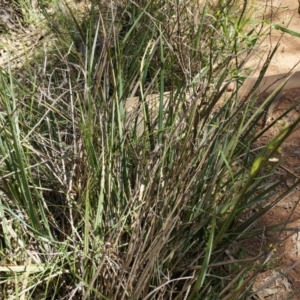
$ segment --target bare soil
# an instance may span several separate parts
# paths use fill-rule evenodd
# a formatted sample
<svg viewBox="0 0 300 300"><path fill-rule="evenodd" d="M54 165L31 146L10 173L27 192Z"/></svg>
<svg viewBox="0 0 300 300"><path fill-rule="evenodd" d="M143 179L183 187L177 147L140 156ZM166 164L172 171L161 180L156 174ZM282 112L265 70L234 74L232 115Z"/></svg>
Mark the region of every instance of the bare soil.
<svg viewBox="0 0 300 300"><path fill-rule="evenodd" d="M297 186L287 195L267 214L260 221L259 227L266 227L287 222L285 227L291 229L284 232L268 232L253 240L247 247L257 253L261 248L270 246L274 248L272 257L275 258L276 268L268 270L259 275L253 287L253 291L258 291L250 299L273 300L300 299L300 187ZM263 40L255 56L249 61L248 65L254 67L254 77L258 73L269 52L279 43L279 47L267 72L267 76L287 73L292 70L300 71L300 38L286 34L273 29L268 38ZM289 138L285 141L280 152L273 158L279 160L280 164L276 171L274 176L266 180L268 184L282 179L282 183L276 188L274 197L270 201L280 196L287 188L292 186L300 177L300 128L296 128ZM286 27L300 33L300 18L298 11L300 3L296 0L284 0L262 1L258 0L255 5L257 9L254 13L257 18L264 17L273 23ZM296 104L300 102L300 77L299 80L299 88L286 90L268 117L268 125L278 118L295 104L295 108L285 115L261 137L255 147L261 147L265 145L282 130L282 128L294 122L300 116L300 105Z"/></svg>
<svg viewBox="0 0 300 300"><path fill-rule="evenodd" d="M287 195L268 213L260 220L259 227L267 227L281 223L288 222L285 227L290 229L283 232L272 231L264 234L258 239L251 240L251 247L257 250L270 245L274 245L273 258L276 258L276 270L269 270L259 276L254 285L254 291L263 286L263 289L256 295L256 299L276 299L280 300L291 299L287 297L295 292L295 294L292 299L300 299L300 207L299 203L300 199L300 188L298 185ZM271 184L277 181L283 181L276 189L275 193L271 201L282 195L287 188L292 186L300 177L300 128L296 126L295 130L284 143L279 153L274 156L275 161L277 159L281 162L274 175L266 180L266 184ZM300 105L296 106L300 101L300 88L284 91L284 95L270 116L269 122L278 121L269 130L262 135L255 147L259 148L267 144L286 126L294 122L300 116ZM295 108L285 115L284 113L294 105L296 105ZM279 271L285 275L280 275Z"/></svg>
<svg viewBox="0 0 300 300"><path fill-rule="evenodd" d="M262 40L259 48L254 57L253 56L248 65L254 67L256 74L259 72L269 52L279 43L279 46L275 54L267 71L266 75L270 75L286 73L292 70L299 71L300 67L299 60L300 62L300 38L287 34L283 34L280 30L272 29L270 34ZM257 0L255 3L255 8L253 14L254 17L258 19L264 19L268 22L285 27L296 32L300 32L300 17L298 10L300 3L296 0Z"/></svg>

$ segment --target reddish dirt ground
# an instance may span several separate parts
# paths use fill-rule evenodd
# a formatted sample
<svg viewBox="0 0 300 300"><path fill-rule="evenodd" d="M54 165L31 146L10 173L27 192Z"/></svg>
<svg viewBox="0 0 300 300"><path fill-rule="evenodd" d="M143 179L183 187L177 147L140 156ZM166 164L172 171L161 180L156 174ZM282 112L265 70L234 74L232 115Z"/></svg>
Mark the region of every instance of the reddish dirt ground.
<svg viewBox="0 0 300 300"><path fill-rule="evenodd" d="M259 221L258 227L267 227L276 224L292 221L285 226L291 230L283 232L267 232L254 240L246 247L256 253L262 248L274 243L276 250L272 253L275 259L276 267L259 275L253 287L253 291L258 291L249 299L272 300L300 299L300 186L296 187ZM272 30L268 38L263 40L256 54L248 64L255 67L254 77L258 72L270 49L273 49L277 42L281 41L279 47L271 63L266 75L286 74L291 70L300 71L300 38L286 34L282 35L281 31ZM300 177L300 127L297 127L284 143L280 152L275 156L281 161L273 177L268 178L266 184L270 184L281 179L283 183L276 188L274 197L270 201L281 195L286 189L294 184ZM258 0L255 4L258 8L255 12L255 17L261 18L264 14L266 19L273 23L286 27L300 33L300 17L298 13L299 4L297 0L284 0L262 1ZM300 105L295 105L300 102L300 76L298 88L285 90L283 96L269 113L266 126L276 119L294 105L296 106L262 136L255 147L259 147L265 145L285 126L294 122L300 116ZM265 14L262 13L265 6Z"/></svg>
<svg viewBox="0 0 300 300"><path fill-rule="evenodd" d="M255 239L250 247L254 249L260 249L262 245L266 246L271 244L275 244L276 250L273 255L276 259L276 269L269 270L260 275L256 281L253 290L263 287L253 298L261 300L266 299L276 299L280 300L293 299L300 299L300 193L300 186L296 187L285 197L267 214L261 219L258 225L262 228L289 221L292 221L285 226L291 230L283 232L275 232L263 234L260 239ZM276 170L274 175L266 180L267 185L275 182L281 179L282 183L276 188L274 197L270 201L274 200L284 192L287 188L292 186L300 177L300 127L296 127L294 131L284 143L280 152L274 157L280 160L280 165ZM300 88L284 91L284 96L277 104L269 118L269 123L278 120L259 140L255 147L260 147L267 144L283 127L292 123L300 116L300 105L296 107L280 119L277 119L295 104L300 103ZM286 275L280 275L279 271L285 274ZM293 294L293 298L288 298Z"/></svg>

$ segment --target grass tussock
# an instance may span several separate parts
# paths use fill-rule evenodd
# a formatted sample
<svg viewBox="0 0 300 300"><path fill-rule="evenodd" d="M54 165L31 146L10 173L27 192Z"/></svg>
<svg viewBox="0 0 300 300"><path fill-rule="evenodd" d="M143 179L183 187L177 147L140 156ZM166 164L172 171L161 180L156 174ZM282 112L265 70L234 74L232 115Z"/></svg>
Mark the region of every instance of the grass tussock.
<svg viewBox="0 0 300 300"><path fill-rule="evenodd" d="M256 89L268 65L267 61L258 82L249 95L241 100L239 91L249 71L243 66L255 50L256 42L266 33L268 24L252 20L248 14L251 4L247 1L217 1L214 6L208 0L200 4L192 1L140 1L120 3L94 1L89 5L57 1L40 1L34 12L47 26L52 42L41 55L27 61L22 70L23 77L13 69L3 70L0 77L1 125L0 152L1 195L0 199L1 291L4 299L245 299L257 274L268 266L272 252L268 247L254 257L242 249L243 256L228 260L228 249L266 230L254 226L259 218L285 196L286 191L272 202L266 202L279 182L264 187L264 179L272 174L277 165L268 162L297 124L282 128L281 133L262 149L253 151L251 146L256 140L263 107L256 107ZM254 207L260 208L249 218L245 218L246 212ZM30 12L28 1L18 1ZM270 103L281 87L263 105ZM229 84L235 86L231 93L227 92Z"/></svg>

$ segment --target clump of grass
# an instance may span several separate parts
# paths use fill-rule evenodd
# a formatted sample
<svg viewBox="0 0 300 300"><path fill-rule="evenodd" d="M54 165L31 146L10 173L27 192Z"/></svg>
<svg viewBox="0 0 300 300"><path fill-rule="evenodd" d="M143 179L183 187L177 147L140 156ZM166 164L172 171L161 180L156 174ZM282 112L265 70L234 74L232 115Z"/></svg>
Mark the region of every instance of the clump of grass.
<svg viewBox="0 0 300 300"><path fill-rule="evenodd" d="M239 299L247 294L256 275L268 265L272 249L265 250L252 259L226 260L226 250L231 246L260 233L265 229L252 228L256 221L282 198L286 192L247 219L240 218L249 209L267 200L278 182L263 190L265 176L270 176L276 167L265 168L274 154L299 121L285 129L259 152L252 151L251 146L258 136L256 125L261 116L262 108L254 108L257 87L268 65L267 61L257 84L245 99L240 99L239 90L248 72L243 66L263 31L255 31L263 22L252 28L246 14L248 1L241 8L235 1L219 2L213 7L207 1L200 5L193 2L176 3L155 1L126 2L120 9L111 9L108 22L101 2L91 3L91 17L84 22L69 8L61 15L69 18L66 32L56 29L65 19L45 13L57 39L57 47L46 52L43 67L39 62L27 66L29 76L25 82L16 81L12 72L1 75L1 138L0 142L1 164L1 241L9 266L3 270L6 277L2 278L3 292L10 289L9 282L15 282L9 293L15 297L50 299L65 298L86 299ZM226 89L231 82L236 88L228 95ZM99 38L103 41L102 47L98 47ZM281 86L268 101L272 101ZM82 43L82 47L75 47L75 43ZM155 97L150 100L148 96L154 93Z"/></svg>

